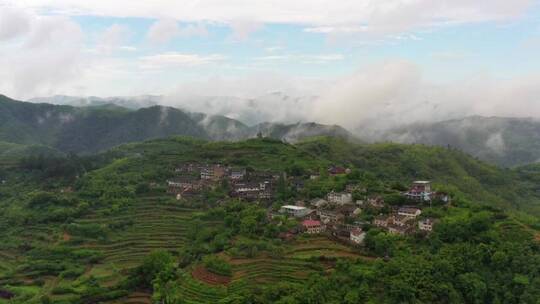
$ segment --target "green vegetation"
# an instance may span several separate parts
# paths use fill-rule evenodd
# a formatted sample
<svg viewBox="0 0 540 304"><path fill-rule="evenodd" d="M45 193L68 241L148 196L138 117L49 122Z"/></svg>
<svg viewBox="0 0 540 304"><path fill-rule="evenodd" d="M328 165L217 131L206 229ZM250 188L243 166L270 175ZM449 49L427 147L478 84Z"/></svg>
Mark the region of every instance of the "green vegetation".
<svg viewBox="0 0 540 304"><path fill-rule="evenodd" d="M389 130L378 136L377 141L393 141L397 140L441 146L445 147L449 145L485 161L508 167L523 165L537 162L540 157L540 125L538 120L533 118L501 117L491 117L474 116L432 123L418 123Z"/></svg>
<svg viewBox="0 0 540 304"><path fill-rule="evenodd" d="M0 94L0 157L23 155L56 154L73 152L86 154L100 152L121 144L171 136L189 136L201 139L224 140L238 140L255 137L258 131L269 137L296 141L310 136L319 135L337 136L345 138L353 138L349 132L338 126L329 126L312 123L284 125L278 124L262 124L250 127L239 121L222 116L209 116L199 113L188 113L173 107L155 106L133 110L113 105L107 105L84 107L62 106L42 103L38 104L13 100Z"/></svg>
<svg viewBox="0 0 540 304"><path fill-rule="evenodd" d="M230 264L226 261L225 260L215 256L205 256L203 259L203 264L206 269L211 272L220 275L227 276L231 276L232 274L232 269Z"/></svg>
<svg viewBox="0 0 540 304"><path fill-rule="evenodd" d="M495 220L502 215L495 211L469 206L451 208L443 214L443 221L428 238L421 237L404 239L395 237L389 237L376 231L370 232L366 241L367 249L380 256L391 255L387 260L379 259L372 262L360 261L353 262L339 261L336 270L329 275L313 277L302 285L274 285L259 289L238 299L239 303L376 303L536 303L540 296L540 279L537 274L540 268L538 246L530 234L521 228L518 223L511 219Z"/></svg>
<svg viewBox="0 0 540 304"><path fill-rule="evenodd" d="M535 190L540 174L535 166L511 170L490 166L452 149L388 144L373 145L353 144L334 138L315 138L293 145L265 138L229 143L175 137L123 145L104 154L82 157L73 155L44 157L30 156L1 166L0 177L0 234L0 290L15 295L8 303L148 303L152 300L167 303L533 303L540 297L540 247L538 243L539 201ZM450 206L434 203L423 215L439 219L434 232L428 236L420 234L404 237L392 236L368 225L364 248L358 248L341 244L324 236L298 236L292 241L279 237L296 227L296 222L279 216L270 219L266 212L283 204L322 196L332 190L341 191L350 183L361 185L353 194L357 199L379 194L392 206L404 203L399 193L414 179L431 179L437 189L446 191L454 197ZM269 202L244 202L229 198L226 183L222 183L196 197L180 200L165 192L165 181L174 176L174 168L185 162L220 163L255 170L286 173L290 179L280 178L277 183L276 200ZM353 168L349 174L330 176L325 171L332 164ZM368 209L358 217L368 222L377 212ZM302 179L304 185L300 190L291 184L291 179ZM309 174L321 173L319 179L309 180Z"/></svg>
<svg viewBox="0 0 540 304"><path fill-rule="evenodd" d="M517 169L504 169L478 161L460 151L448 148L419 145L382 144L362 145L349 144L340 139L325 137L327 138L317 138L298 144L299 149L310 152L326 159L330 159L356 167L367 177L376 183L382 181L389 183L407 184L412 180L430 179L434 183L436 188L481 203L500 206L507 209L540 215L540 198L536 186L531 183L529 178L521 178L523 170Z"/></svg>

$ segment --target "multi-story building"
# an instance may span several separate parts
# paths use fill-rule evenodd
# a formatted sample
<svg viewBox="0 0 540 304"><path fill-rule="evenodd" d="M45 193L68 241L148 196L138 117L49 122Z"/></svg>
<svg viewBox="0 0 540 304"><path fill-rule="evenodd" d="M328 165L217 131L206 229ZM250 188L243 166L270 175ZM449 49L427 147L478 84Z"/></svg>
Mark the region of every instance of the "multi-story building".
<svg viewBox="0 0 540 304"><path fill-rule="evenodd" d="M333 203L335 204L342 205L352 203L352 195L351 193L343 192L335 192L333 191L327 194L327 199L329 203Z"/></svg>
<svg viewBox="0 0 540 304"><path fill-rule="evenodd" d="M404 193L405 197L410 200L422 202L425 201L430 201L432 196L431 183L430 181L414 181L411 187L408 191Z"/></svg>
<svg viewBox="0 0 540 304"><path fill-rule="evenodd" d="M303 228L305 229L306 233L311 234L316 234L321 233L325 231L325 227L320 221L314 220L304 220L302 223Z"/></svg>
<svg viewBox="0 0 540 304"><path fill-rule="evenodd" d="M311 210L305 207L290 205L285 205L280 208L280 213L286 214L290 216L299 217L303 217L307 215Z"/></svg>
<svg viewBox="0 0 540 304"><path fill-rule="evenodd" d="M350 231L350 240L354 243L359 244L363 243L366 233L359 228L357 228Z"/></svg>

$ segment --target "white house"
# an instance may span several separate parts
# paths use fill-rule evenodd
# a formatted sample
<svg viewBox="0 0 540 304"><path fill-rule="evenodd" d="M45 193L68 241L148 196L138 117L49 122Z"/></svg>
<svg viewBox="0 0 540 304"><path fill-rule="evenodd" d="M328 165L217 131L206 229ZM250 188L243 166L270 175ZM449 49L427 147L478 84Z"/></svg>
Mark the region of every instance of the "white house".
<svg viewBox="0 0 540 304"><path fill-rule="evenodd" d="M406 216L411 218L415 218L421 214L421 210L419 208L413 207L400 207L398 210L398 215Z"/></svg>
<svg viewBox="0 0 540 304"><path fill-rule="evenodd" d="M234 180L238 180L243 179L246 174L246 169L244 168L232 168L230 171L230 178Z"/></svg>
<svg viewBox="0 0 540 304"><path fill-rule="evenodd" d="M350 231L350 240L354 243L359 244L363 243L366 233L359 228L357 228Z"/></svg>
<svg viewBox="0 0 540 304"><path fill-rule="evenodd" d="M327 198L328 202L333 203L340 205L349 204L347 203L352 203L352 195L351 193L341 192L335 192L333 191L327 194Z"/></svg>
<svg viewBox="0 0 540 304"><path fill-rule="evenodd" d="M305 207L290 205L285 205L280 208L280 213L282 213L286 214L290 216L298 217L302 217L306 215L311 211Z"/></svg>
<svg viewBox="0 0 540 304"><path fill-rule="evenodd" d="M433 230L434 220L429 218L425 218L427 219L423 219L418 222L418 226L419 230L431 232Z"/></svg>

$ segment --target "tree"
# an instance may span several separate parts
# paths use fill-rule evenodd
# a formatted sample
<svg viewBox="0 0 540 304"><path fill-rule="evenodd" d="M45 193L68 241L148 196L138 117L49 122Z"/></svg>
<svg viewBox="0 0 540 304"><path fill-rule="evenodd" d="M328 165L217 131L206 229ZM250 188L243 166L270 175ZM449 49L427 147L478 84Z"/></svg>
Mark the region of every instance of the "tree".
<svg viewBox="0 0 540 304"><path fill-rule="evenodd" d="M171 265L169 265L159 273L153 281L153 286L154 292L153 297L155 300L162 301L159 303L168 304L180 304L184 302L178 297L179 289L179 284L175 270Z"/></svg>
<svg viewBox="0 0 540 304"><path fill-rule="evenodd" d="M459 275L457 279L459 288L462 293L466 303L471 303L476 304L485 303L487 291L487 287L485 283L480 276L476 273L470 273Z"/></svg>
<svg viewBox="0 0 540 304"><path fill-rule="evenodd" d="M152 286L153 281L161 272L165 272L170 273L172 267L174 267L174 260L171 254L166 251L161 250L157 251L154 251L144 258L142 265L138 269L138 273L142 284L148 287Z"/></svg>
<svg viewBox="0 0 540 304"><path fill-rule="evenodd" d="M247 235L253 235L256 233L258 225L255 216L248 216L241 219L240 228L240 232Z"/></svg>

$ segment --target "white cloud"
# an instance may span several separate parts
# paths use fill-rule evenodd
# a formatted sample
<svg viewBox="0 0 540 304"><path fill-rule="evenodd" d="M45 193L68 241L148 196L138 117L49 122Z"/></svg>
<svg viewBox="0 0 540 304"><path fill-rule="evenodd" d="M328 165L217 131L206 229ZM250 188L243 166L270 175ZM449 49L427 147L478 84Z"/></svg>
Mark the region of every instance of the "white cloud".
<svg viewBox="0 0 540 304"><path fill-rule="evenodd" d="M208 31L204 25L199 23L195 24L189 24L181 28L178 23L175 19L160 19L155 22L150 28L147 33L147 37L151 42L161 44L166 43L173 39L177 37L184 37L182 38L201 36L208 36Z"/></svg>
<svg viewBox="0 0 540 304"><path fill-rule="evenodd" d="M340 61L344 59L345 57L341 54L323 54L321 55L308 55L300 56L300 59L307 63L320 63L331 62Z"/></svg>
<svg viewBox="0 0 540 304"><path fill-rule="evenodd" d="M121 46L129 40L133 33L127 26L119 24L113 24L102 32L99 37L97 42L99 46L107 48L116 48Z"/></svg>
<svg viewBox="0 0 540 304"><path fill-rule="evenodd" d="M186 109L192 111L223 115L238 119L249 124L253 124L265 121L280 121L295 122L305 119L313 99L312 93L324 87L327 82L296 77L280 73L266 71L258 73L251 73L241 76L225 76L216 75L203 80L179 83L172 92L168 93L165 102L169 105Z"/></svg>
<svg viewBox="0 0 540 304"><path fill-rule="evenodd" d="M34 26L24 46L30 48L50 47L53 43L55 48L62 45L71 46L79 46L82 41L83 33L79 25L67 17L57 16L37 16L34 20Z"/></svg>
<svg viewBox="0 0 540 304"><path fill-rule="evenodd" d="M235 31L235 38L241 39L256 29L258 24L273 23L306 25L305 26L319 32L343 31L347 32L363 29L372 34L388 34L406 32L415 29L466 23L512 20L522 15L534 2L533 0L483 0L479 1L461 0L390 0L386 1L372 0L339 1L325 0L270 0L262 1L240 0L219 1L211 0L183 1L170 0L136 1L121 0L113 1L98 0L92 1L68 0L16 0L17 4L23 7L38 9L45 9L66 14L85 14L124 17L170 18L186 22L215 22L231 24Z"/></svg>
<svg viewBox="0 0 540 304"><path fill-rule="evenodd" d="M395 127L400 124L427 121L438 121L473 115L523 117L531 116L540 117L540 75L528 75L506 79L497 79L486 76L479 76L450 83L437 85L424 78L421 67L407 61L390 61L365 67L356 73L340 79L320 96L313 105L310 113L306 114L308 118L321 122L341 124L351 129L361 128L374 130Z"/></svg>
<svg viewBox="0 0 540 304"><path fill-rule="evenodd" d="M219 54L204 55L192 54L188 54L171 52L147 56L140 58L140 67L144 69L161 69L165 68L186 67L190 67L220 62L226 59L224 56Z"/></svg>
<svg viewBox="0 0 540 304"><path fill-rule="evenodd" d="M304 31L309 33L328 34L349 34L367 32L369 27L365 26L320 26L318 27L309 27L304 29Z"/></svg>
<svg viewBox="0 0 540 304"><path fill-rule="evenodd" d="M446 61L454 61L461 60L472 57L474 55L468 52L458 51L442 51L440 52L435 52L430 55L430 57L437 60Z"/></svg>
<svg viewBox="0 0 540 304"><path fill-rule="evenodd" d="M229 24L233 32L232 35L233 40L239 41L243 41L247 39L250 35L259 30L263 28L263 24L259 22L254 21L238 20L234 20Z"/></svg>
<svg viewBox="0 0 540 304"><path fill-rule="evenodd" d="M24 11L16 8L0 6L0 41L5 40L12 39L20 36L25 34L29 31L30 27L30 16Z"/></svg>
<svg viewBox="0 0 540 304"><path fill-rule="evenodd" d="M272 46L270 47L266 47L264 50L267 52L272 53L274 52L283 50L284 48L280 46Z"/></svg>
<svg viewBox="0 0 540 304"><path fill-rule="evenodd" d="M176 36L180 31L180 27L179 29L178 22L174 19L160 19L153 24L148 31L147 37L151 42L156 43L167 43Z"/></svg>
<svg viewBox="0 0 540 304"><path fill-rule="evenodd" d="M362 67L357 72L337 79L309 79L268 72L235 77L216 76L203 81L181 83L169 97L166 103L195 111L225 115L252 123L264 121L315 121L323 123L343 125L353 131L368 133L415 122L438 121L474 115L517 117L540 117L540 74L534 74L505 79L497 79L485 75L460 79L452 83L435 84L425 77L421 67L411 62L403 60L393 60ZM499 144L496 137L490 143L494 145ZM271 93L276 91L285 93Z"/></svg>
<svg viewBox="0 0 540 304"><path fill-rule="evenodd" d="M81 54L83 37L83 33L77 24L66 17L58 16L48 16L44 17L27 14L29 28L24 32L19 32L19 36L15 43L3 45L1 49L2 53L0 57L0 80L0 92L20 97L28 97L38 95L47 95L53 92L61 85L71 82L80 75L82 68Z"/></svg>
<svg viewBox="0 0 540 304"><path fill-rule="evenodd" d="M203 37L208 35L208 31L206 27L202 24L198 23L196 24L191 24L184 26L186 27L181 27L179 33L178 33L180 37Z"/></svg>
<svg viewBox="0 0 540 304"><path fill-rule="evenodd" d="M282 55L272 55L257 57L253 59L260 62L290 61L297 63L313 64L314 63L326 63L340 61L346 58L341 54L317 54L313 55L305 54L286 54Z"/></svg>

